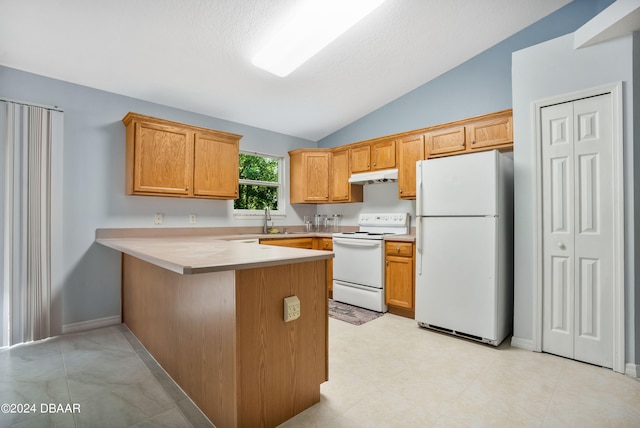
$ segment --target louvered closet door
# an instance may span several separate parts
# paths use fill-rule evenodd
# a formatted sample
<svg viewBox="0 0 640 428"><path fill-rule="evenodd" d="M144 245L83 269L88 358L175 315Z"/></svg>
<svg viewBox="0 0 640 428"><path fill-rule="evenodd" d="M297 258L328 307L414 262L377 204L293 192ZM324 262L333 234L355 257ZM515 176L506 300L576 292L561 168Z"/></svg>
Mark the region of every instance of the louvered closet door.
<svg viewBox="0 0 640 428"><path fill-rule="evenodd" d="M543 212L543 351L611 368L613 361L613 302L612 295L613 261L612 198L613 194L611 100L610 94L542 108Z"/></svg>

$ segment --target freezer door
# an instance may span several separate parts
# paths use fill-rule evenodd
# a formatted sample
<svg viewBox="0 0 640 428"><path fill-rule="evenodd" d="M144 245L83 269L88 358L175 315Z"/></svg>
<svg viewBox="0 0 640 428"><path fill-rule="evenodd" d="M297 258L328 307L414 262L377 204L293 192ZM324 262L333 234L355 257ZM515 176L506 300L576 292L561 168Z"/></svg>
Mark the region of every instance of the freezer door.
<svg viewBox="0 0 640 428"><path fill-rule="evenodd" d="M488 339L496 340L497 306L497 244L496 236L498 220L494 217L440 217L421 219L422 234L421 239L422 254L418 256L417 264L423 264L416 272L416 290L415 317L416 321L466 334Z"/></svg>
<svg viewBox="0 0 640 428"><path fill-rule="evenodd" d="M490 151L454 156L433 159L417 162L417 215L428 216L476 216L498 215L497 196L499 159L500 153L495 151Z"/></svg>

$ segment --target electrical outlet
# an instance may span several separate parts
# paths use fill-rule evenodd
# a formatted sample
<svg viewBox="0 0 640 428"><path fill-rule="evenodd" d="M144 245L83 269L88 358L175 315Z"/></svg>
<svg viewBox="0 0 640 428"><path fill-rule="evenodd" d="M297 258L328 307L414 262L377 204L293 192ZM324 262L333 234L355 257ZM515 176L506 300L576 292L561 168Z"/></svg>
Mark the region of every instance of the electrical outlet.
<svg viewBox="0 0 640 428"><path fill-rule="evenodd" d="M195 214L190 214L189 217L189 223L191 224L195 224L197 221L197 215Z"/></svg>
<svg viewBox="0 0 640 428"><path fill-rule="evenodd" d="M287 322L292 321L299 318L301 313L300 308L300 299L296 296L291 296L284 299L284 321Z"/></svg>
<svg viewBox="0 0 640 428"><path fill-rule="evenodd" d="M161 213L155 213L154 216L154 224L159 225L163 223L163 214Z"/></svg>

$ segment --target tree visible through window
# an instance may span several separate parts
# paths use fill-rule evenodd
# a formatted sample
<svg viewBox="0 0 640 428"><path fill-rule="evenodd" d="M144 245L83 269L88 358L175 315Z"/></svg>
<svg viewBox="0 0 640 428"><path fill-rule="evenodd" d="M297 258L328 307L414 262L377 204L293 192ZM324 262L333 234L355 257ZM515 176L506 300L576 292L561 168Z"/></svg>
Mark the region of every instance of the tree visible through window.
<svg viewBox="0 0 640 428"><path fill-rule="evenodd" d="M272 210L278 210L282 184L280 179L282 158L275 157L253 153L240 153L239 158L239 197L234 202L234 209L239 210L264 210L267 206Z"/></svg>

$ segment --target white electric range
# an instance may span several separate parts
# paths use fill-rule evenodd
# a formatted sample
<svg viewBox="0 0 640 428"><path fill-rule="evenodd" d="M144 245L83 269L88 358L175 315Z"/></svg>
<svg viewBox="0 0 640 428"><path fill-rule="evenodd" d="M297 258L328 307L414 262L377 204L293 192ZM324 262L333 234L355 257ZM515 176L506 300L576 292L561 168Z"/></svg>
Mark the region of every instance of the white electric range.
<svg viewBox="0 0 640 428"><path fill-rule="evenodd" d="M333 234L333 249L335 256L333 264L333 299L345 303L380 312L387 312L387 307L385 302L384 285L384 238L388 235L404 235L410 232L410 215L406 213L384 213L380 214L359 214L359 232L345 232Z"/></svg>

